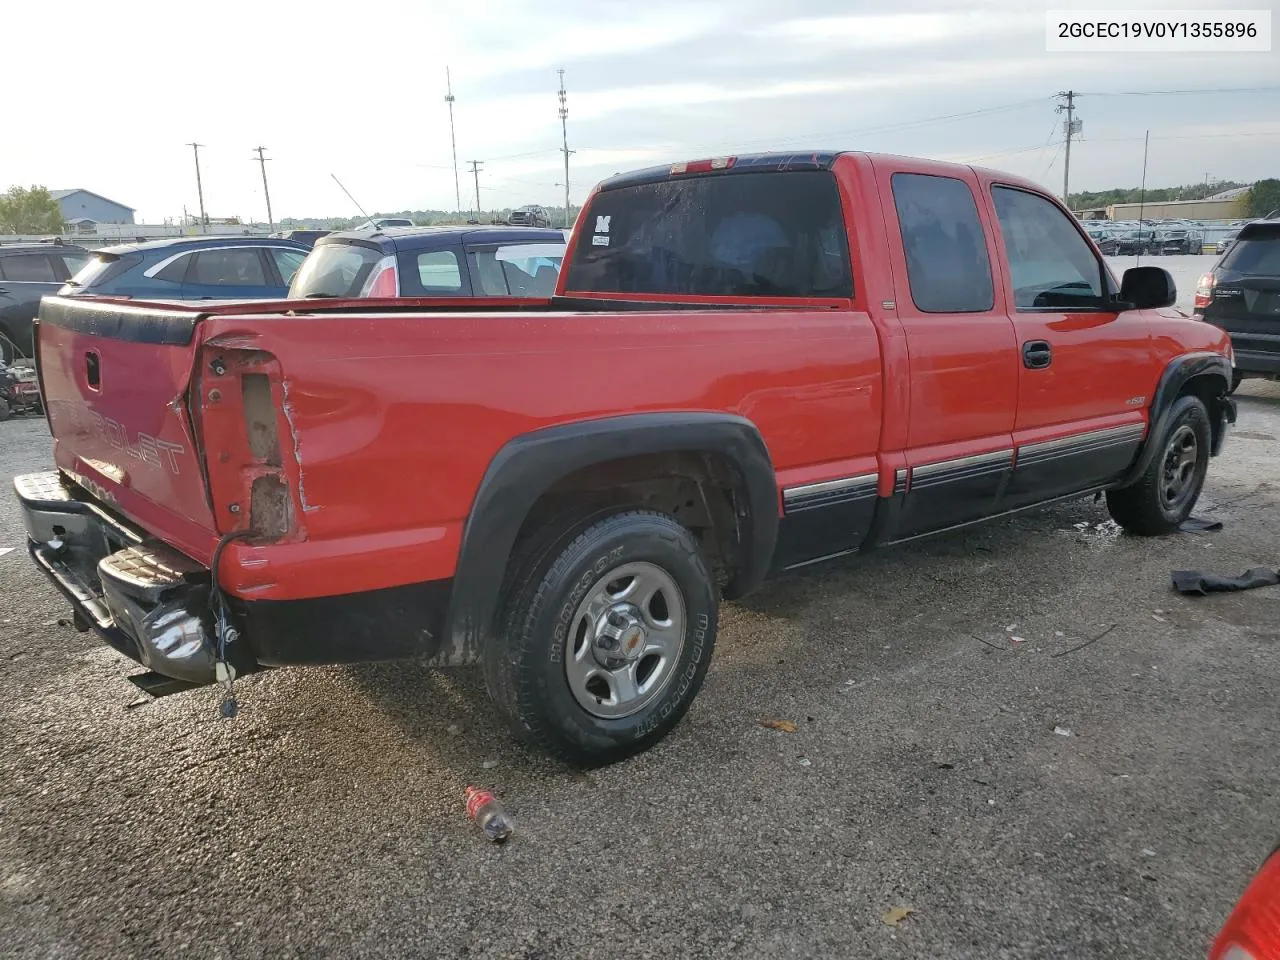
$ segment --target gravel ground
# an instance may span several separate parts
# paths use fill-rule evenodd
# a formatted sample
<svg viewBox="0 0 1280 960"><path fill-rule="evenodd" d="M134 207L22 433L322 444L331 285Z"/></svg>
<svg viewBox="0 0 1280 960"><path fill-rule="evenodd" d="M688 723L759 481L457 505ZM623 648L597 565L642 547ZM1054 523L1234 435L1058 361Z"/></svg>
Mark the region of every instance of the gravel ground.
<svg viewBox="0 0 1280 960"><path fill-rule="evenodd" d="M26 559L14 500L0 493L0 565L0 942L7 957L563 957L1156 958L1201 956L1261 857L1280 839L1279 679L1280 587L1190 601L1170 593L1169 569L1192 566L1228 573L1280 561L1280 386L1250 382L1240 390L1241 422L1212 471L1200 514L1225 521L1222 533L1143 540L1115 534L1100 503L1083 501L775 581L747 603L726 607L719 647L703 692L674 734L649 753L598 772L574 773L516 748L495 721L475 672L435 673L411 664L277 671L242 682L240 718L220 722L210 689L137 705L126 659L58 622L66 608ZM505 848L489 845L463 817L462 789L468 782L495 786L517 819L517 834ZM50 442L42 419L0 423L0 477L45 467ZM764 717L794 720L793 734L761 728ZM881 920L895 906L916 911L897 928Z"/></svg>

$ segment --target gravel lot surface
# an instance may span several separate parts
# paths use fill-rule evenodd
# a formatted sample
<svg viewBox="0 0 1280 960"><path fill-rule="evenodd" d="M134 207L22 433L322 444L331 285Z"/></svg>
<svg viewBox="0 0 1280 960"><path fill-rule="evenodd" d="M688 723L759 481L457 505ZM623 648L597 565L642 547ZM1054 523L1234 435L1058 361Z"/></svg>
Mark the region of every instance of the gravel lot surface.
<svg viewBox="0 0 1280 960"><path fill-rule="evenodd" d="M1 492L0 573L0 952L7 957L570 957L1199 958L1260 860L1280 838L1279 587L1188 601L1169 591L1169 570L1190 567L1231 574L1280 559L1280 385L1247 382L1238 395L1242 415L1197 512L1225 521L1223 532L1145 540L1115 534L1102 505L1087 500L775 581L746 603L726 607L719 646L705 689L675 733L650 753L601 771L576 773L520 751L497 724L475 672L435 673L411 664L276 671L240 683L241 716L221 722L209 689L136 705L129 661L58 622L66 607L28 561L14 499ZM47 466L50 441L42 419L0 423L0 479ZM471 782L496 787L518 822L507 846L492 847L463 816L462 787ZM795 734L760 727L763 717L795 721ZM881 920L895 906L915 911L896 928Z"/></svg>

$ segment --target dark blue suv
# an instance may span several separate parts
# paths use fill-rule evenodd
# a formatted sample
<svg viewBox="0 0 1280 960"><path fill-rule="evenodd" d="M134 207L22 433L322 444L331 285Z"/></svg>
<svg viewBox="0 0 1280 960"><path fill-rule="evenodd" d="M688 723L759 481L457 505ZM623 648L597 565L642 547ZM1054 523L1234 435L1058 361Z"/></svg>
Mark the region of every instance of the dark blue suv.
<svg viewBox="0 0 1280 960"><path fill-rule="evenodd" d="M58 291L63 297L88 295L167 300L224 299L283 299L294 275L309 251L306 245L288 239L205 236L176 238L106 247L93 251L91 260Z"/></svg>
<svg viewBox="0 0 1280 960"><path fill-rule="evenodd" d="M417 227L370 229L334 233L319 239L291 284L289 298L440 297L485 297L489 296L547 298L553 296L567 244L564 230L494 226L490 227Z"/></svg>

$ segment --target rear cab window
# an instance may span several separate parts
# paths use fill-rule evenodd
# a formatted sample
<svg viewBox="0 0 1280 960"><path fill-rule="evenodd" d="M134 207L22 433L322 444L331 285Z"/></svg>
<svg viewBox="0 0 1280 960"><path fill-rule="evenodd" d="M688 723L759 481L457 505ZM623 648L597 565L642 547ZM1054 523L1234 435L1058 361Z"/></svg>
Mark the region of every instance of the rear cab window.
<svg viewBox="0 0 1280 960"><path fill-rule="evenodd" d="M850 298L853 294L848 242L836 179L830 170L713 173L607 187L596 194L583 221L564 286L568 292L715 297L746 296L797 298Z"/></svg>
<svg viewBox="0 0 1280 960"><path fill-rule="evenodd" d="M383 257L380 250L360 244L344 243L321 243L314 247L294 276L289 292L289 298L357 298L374 267Z"/></svg>
<svg viewBox="0 0 1280 960"><path fill-rule="evenodd" d="M923 313L989 312L994 307L994 288L985 235L972 191L964 181L950 177L911 173L894 173L890 179L907 267L908 283L913 303Z"/></svg>

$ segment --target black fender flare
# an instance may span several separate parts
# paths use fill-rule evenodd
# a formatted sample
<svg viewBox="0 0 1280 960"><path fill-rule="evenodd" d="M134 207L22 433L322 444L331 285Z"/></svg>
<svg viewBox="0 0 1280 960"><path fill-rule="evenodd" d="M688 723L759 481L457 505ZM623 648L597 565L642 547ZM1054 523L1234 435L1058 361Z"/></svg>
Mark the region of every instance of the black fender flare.
<svg viewBox="0 0 1280 960"><path fill-rule="evenodd" d="M729 460L740 475L748 513L742 519L745 567L735 579L733 595L742 595L759 585L769 569L777 538L779 515L776 475L765 442L753 422L732 414L701 412L674 412L623 415L557 425L517 436L504 445L493 458L479 486L465 525L454 579L446 635L437 659L446 663L475 662L481 655L485 638L492 631L508 562L518 533L538 498L558 481L583 468L619 459L649 454L687 452L719 454Z"/></svg>
<svg viewBox="0 0 1280 960"><path fill-rule="evenodd" d="M1149 428L1146 439L1136 460L1117 486L1124 487L1137 482L1159 451L1159 441L1167 431L1169 414L1175 401L1184 393L1187 384L1197 378L1210 378L1221 381L1221 389L1210 406L1209 412L1214 424L1212 454L1216 456L1220 451L1225 432L1223 422L1235 423L1235 402L1228 396L1233 373L1230 360L1222 354L1206 352L1182 355L1171 360L1162 372L1150 405Z"/></svg>

